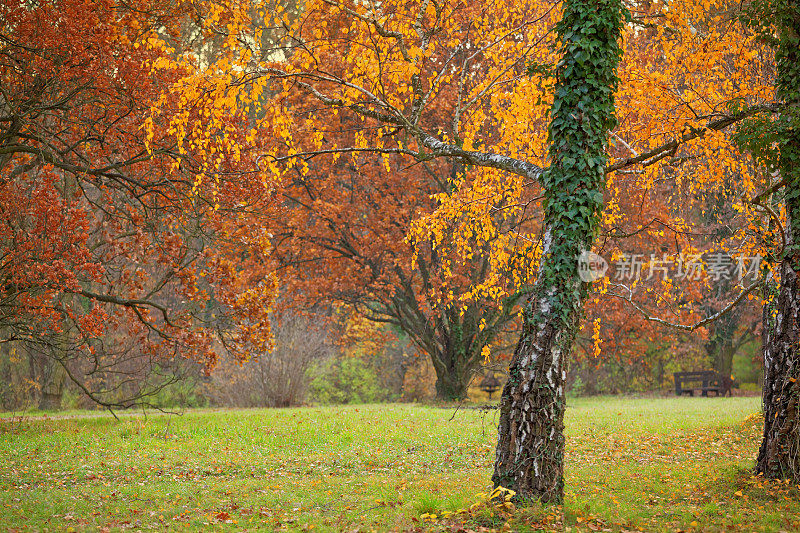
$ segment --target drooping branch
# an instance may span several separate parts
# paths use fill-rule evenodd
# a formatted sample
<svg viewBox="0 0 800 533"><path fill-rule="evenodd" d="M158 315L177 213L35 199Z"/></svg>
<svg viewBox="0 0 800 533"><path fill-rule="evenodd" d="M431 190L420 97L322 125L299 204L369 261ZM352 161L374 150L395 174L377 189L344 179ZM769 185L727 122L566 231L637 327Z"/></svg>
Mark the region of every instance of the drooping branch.
<svg viewBox="0 0 800 533"><path fill-rule="evenodd" d="M375 152L382 153L396 153L409 155L422 162L437 157L456 158L473 165L501 170L533 180L538 180L543 171L542 167L529 162L501 154L464 149L457 145L445 142L415 126L401 113L390 114L373 109L362 104L348 104L344 100L326 95L309 83L296 79L295 82L321 102L331 107L349 108L356 113L383 123L407 128L419 141L422 147L427 148L429 152L389 148L338 148L306 152L277 159L282 160L300 158L329 153ZM264 69L265 73L281 78L298 78L321 79L318 75L307 73L288 73L274 68ZM325 78L325 81L337 81L332 79ZM384 107L380 101L377 104Z"/></svg>
<svg viewBox="0 0 800 533"><path fill-rule="evenodd" d="M757 281L745 288L729 303L719 311L700 320L692 324L684 324L671 322L651 315L644 309L633 301L632 296L632 290L625 285L611 282L611 286L622 288L628 292L627 296L615 293L605 293L610 296L621 299L630 305L648 321L660 324L681 331L692 332L717 320L728 313L733 309L749 294L759 287L763 285L763 281Z"/></svg>

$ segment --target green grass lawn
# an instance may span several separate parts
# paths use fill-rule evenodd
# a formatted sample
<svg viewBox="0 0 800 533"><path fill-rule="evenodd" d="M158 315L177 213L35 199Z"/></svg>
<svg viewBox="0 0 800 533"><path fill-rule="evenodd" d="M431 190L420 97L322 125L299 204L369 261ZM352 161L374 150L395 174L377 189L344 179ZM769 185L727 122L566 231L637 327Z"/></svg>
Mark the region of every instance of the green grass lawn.
<svg viewBox="0 0 800 533"><path fill-rule="evenodd" d="M758 398L592 399L571 400L567 418L566 501L562 508L509 509L496 500L480 504L489 489L496 432L496 411L459 410L451 421L454 410L413 405L382 405L263 410L190 411L181 416L109 417L0 421L0 530L196 529L365 531L414 530L453 531L509 530L772 531L800 530L800 502L797 487L764 482L749 475L761 433Z"/></svg>

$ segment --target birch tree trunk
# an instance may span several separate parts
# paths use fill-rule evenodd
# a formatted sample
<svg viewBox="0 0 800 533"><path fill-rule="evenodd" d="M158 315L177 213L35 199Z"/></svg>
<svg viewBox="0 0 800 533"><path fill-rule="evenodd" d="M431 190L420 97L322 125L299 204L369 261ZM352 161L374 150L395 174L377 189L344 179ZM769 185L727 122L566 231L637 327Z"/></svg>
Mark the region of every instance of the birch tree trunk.
<svg viewBox="0 0 800 533"><path fill-rule="evenodd" d="M565 362L570 355L579 317L579 307L582 301L580 286L581 282L576 273L569 286L559 286L544 279L535 287L533 297L528 301L524 310L523 330L510 366L510 376L501 396L499 433L494 474L492 478L493 484L514 490L519 499L538 499L546 503L559 503L563 498L564 419L565 405L564 381L566 377ZM564 303L571 309L566 320L553 311L553 297L557 292L566 297Z"/></svg>
<svg viewBox="0 0 800 533"><path fill-rule="evenodd" d="M562 45L562 58L556 70L557 77L549 131L551 165L541 177L545 192L543 250L533 291L523 310L523 330L510 366L510 376L501 396L498 443L493 478L494 485L513 490L517 501L539 500L546 503L559 503L563 500L564 420L565 402L564 393L565 369L580 318L585 290L578 272L578 255L591 248L598 229L602 210L608 133L616 124L614 113L614 93L617 83L616 68L622 53L618 42L622 29L623 7L619 0L566 0L563 4L563 18L556 28Z"/></svg>
<svg viewBox="0 0 800 533"><path fill-rule="evenodd" d="M800 282L797 267L800 256L784 259L781 265L781 279L777 300L773 306L766 306L764 316L764 356L765 372L762 398L765 423L755 471L770 479L800 479L800 404L800 359L797 354L800 337Z"/></svg>

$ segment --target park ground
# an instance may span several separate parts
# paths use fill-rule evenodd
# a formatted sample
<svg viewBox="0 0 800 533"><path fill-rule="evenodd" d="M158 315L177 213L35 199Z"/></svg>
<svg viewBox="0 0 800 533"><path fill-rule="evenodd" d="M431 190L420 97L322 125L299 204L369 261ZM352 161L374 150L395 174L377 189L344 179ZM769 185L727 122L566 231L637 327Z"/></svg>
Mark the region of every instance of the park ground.
<svg viewBox="0 0 800 533"><path fill-rule="evenodd" d="M598 398L570 400L566 424L566 496L564 506L516 509L500 496L488 499L498 412L401 404L257 410L189 411L181 415L120 416L26 417L0 419L0 529L11 531L197 530L432 531L800 531L800 488L790 485L765 481L750 474L761 432L758 397L644 399Z"/></svg>

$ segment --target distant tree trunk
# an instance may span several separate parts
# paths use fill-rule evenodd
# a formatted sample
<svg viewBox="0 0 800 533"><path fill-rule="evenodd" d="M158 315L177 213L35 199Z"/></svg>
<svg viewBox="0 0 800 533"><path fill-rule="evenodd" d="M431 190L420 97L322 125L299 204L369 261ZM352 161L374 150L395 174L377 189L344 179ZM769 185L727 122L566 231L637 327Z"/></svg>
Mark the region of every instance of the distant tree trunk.
<svg viewBox="0 0 800 533"><path fill-rule="evenodd" d="M739 344L736 338L736 331L739 327L740 309L736 308L730 311L714 322L711 328L710 337L706 345L707 356L713 368L721 377L721 394L729 394L732 385L733 359Z"/></svg>
<svg viewBox="0 0 800 533"><path fill-rule="evenodd" d="M476 347L475 336L473 332L465 333L463 322L451 324L447 331L441 335L438 344L439 348L431 353L431 359L436 375L436 381L435 386L437 399L443 401L458 401L467 398L468 387L479 365L480 355L480 348Z"/></svg>
<svg viewBox="0 0 800 533"><path fill-rule="evenodd" d="M454 358L450 357L453 354L441 354L448 358L447 366L441 367L434 363L434 369L436 373L435 391L437 400L446 401L459 401L466 398L469 382L466 376L463 375L456 366Z"/></svg>
<svg viewBox="0 0 800 533"><path fill-rule="evenodd" d="M40 410L60 410L62 406L63 390L58 390L52 391L43 391L40 398L39 407Z"/></svg>
<svg viewBox="0 0 800 533"><path fill-rule="evenodd" d="M733 382L732 378L733 368L733 359L740 346L749 339L752 332L750 328L745 328L745 332L741 332L743 314L741 306L737 306L713 322L710 326L709 336L705 346L708 361L712 367L721 377L722 393L730 393L730 388ZM735 287L733 279L721 279L715 286L715 299L721 299ZM718 312L720 308L711 304L706 307L706 314L710 315Z"/></svg>
<svg viewBox="0 0 800 533"><path fill-rule="evenodd" d="M598 368L592 363L587 361L584 366L585 368L585 377L583 380L584 389L583 391L585 396L592 396L597 394L597 380Z"/></svg>
<svg viewBox="0 0 800 533"><path fill-rule="evenodd" d="M718 355L718 360L714 370L724 379L730 379L733 371L733 358L735 354L735 349L733 345L733 339L729 339L721 346Z"/></svg>
<svg viewBox="0 0 800 533"><path fill-rule="evenodd" d="M36 382L39 390L39 409L44 410L60 410L62 406L62 401L66 376L61 364L50 355L39 353L29 352L29 366L33 381Z"/></svg>
<svg viewBox="0 0 800 533"><path fill-rule="evenodd" d="M410 324L399 324L401 328L410 333L410 337L417 346L429 356L436 375L435 387L437 401L460 401L467 397L468 387L481 365L483 347L494 338L498 329L509 320L508 315L510 311L506 309L491 314L475 303L464 309L454 306L445 309L435 320L425 319ZM480 329L481 318L491 324Z"/></svg>
<svg viewBox="0 0 800 533"><path fill-rule="evenodd" d="M774 11L769 21L775 23L778 44L776 49L777 95L787 106L776 123L779 139L779 169L786 186L784 199L787 218L785 231L786 243L780 269L780 285L776 300L764 310L764 358L765 374L762 400L765 420L763 437L754 471L768 478L800 480L800 114L798 110L800 102L800 2L796 0L781 0L770 4Z"/></svg>
<svg viewBox="0 0 800 533"><path fill-rule="evenodd" d="M525 502L536 499L546 503L560 503L563 499L564 419L565 401L564 397L565 363L570 354L578 325L585 291L578 273L577 259L582 252L591 249L599 224L605 186L606 149L609 130L614 127L614 91L617 85L616 68L621 55L619 43L622 25L622 3L618 0L599 0L590 3L568 0L563 3L563 17L556 28L562 44L562 59L557 68L557 78L549 132L551 165L541 177L545 192L543 252L532 294L523 309L523 329L510 366L510 376L501 396L499 430L492 483L515 491L517 501Z"/></svg>

